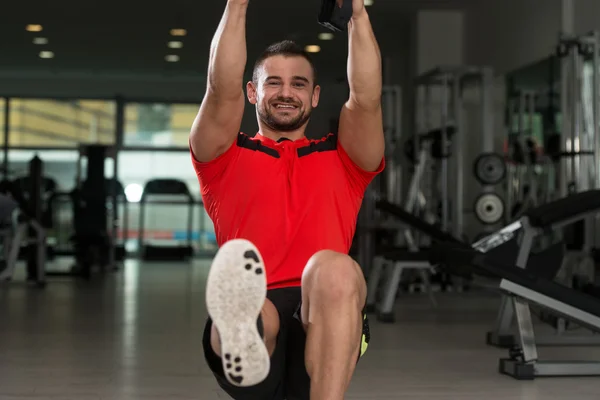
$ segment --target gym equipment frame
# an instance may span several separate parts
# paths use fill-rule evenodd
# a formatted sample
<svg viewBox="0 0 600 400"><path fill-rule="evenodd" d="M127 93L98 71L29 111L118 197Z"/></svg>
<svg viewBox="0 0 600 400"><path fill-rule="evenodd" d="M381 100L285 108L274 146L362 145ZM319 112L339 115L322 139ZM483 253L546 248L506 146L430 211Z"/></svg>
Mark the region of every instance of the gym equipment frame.
<svg viewBox="0 0 600 400"><path fill-rule="evenodd" d="M510 225L520 228L521 240L515 265L520 268L526 268L531 252L534 239L545 232L559 230L580 220L589 218L600 212L600 189L576 194L542 206L529 211L518 221ZM494 328L486 336L486 342L490 345L501 347L513 347L517 341L511 331L512 322L515 317L515 308L511 306L511 301L509 297L503 296ZM538 338L538 345L595 345L600 344L600 336L580 335L566 335L558 334L550 336ZM474 244L474 247L489 250L512 237L503 230L495 234L491 235ZM515 229L510 233L514 234L518 229Z"/></svg>
<svg viewBox="0 0 600 400"><path fill-rule="evenodd" d="M600 300L586 294L558 284L519 267L498 262L495 258L472 249L456 248L454 244L441 244L436 248L439 258L455 264L471 264L474 268L474 273L481 273L501 278L499 288L505 295L514 308L518 327L518 345L509 350L509 357L499 359L499 373L521 380L532 380L538 377L577 376L600 376L600 361L543 361L539 360L530 308L530 303L535 304L567 319L596 332L600 332Z"/></svg>

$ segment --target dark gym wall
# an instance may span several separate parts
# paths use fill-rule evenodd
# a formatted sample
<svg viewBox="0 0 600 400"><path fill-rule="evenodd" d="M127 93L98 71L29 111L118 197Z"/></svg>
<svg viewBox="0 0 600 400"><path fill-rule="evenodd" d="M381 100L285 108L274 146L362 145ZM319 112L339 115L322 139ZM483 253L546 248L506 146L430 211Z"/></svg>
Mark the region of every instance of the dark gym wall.
<svg viewBox="0 0 600 400"><path fill-rule="evenodd" d="M486 64L492 66L499 75L531 63L547 56L555 47L561 27L562 9L562 0L505 0L503 1L486 1L476 2L467 10L466 27L466 62L470 64Z"/></svg>
<svg viewBox="0 0 600 400"><path fill-rule="evenodd" d="M32 97L36 96L66 98L114 98L117 94L128 98L143 99L147 98L167 102L171 101L176 102L184 100L200 100L204 92L205 82L205 76L168 76L149 74L142 74L79 73L54 72L52 73L4 71L0 69L0 95Z"/></svg>

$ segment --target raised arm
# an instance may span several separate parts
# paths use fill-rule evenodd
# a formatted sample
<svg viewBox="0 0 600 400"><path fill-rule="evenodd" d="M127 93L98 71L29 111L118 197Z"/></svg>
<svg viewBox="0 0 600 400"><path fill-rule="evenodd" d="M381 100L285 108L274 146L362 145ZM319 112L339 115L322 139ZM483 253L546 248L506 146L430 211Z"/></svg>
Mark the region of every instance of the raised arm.
<svg viewBox="0 0 600 400"><path fill-rule="evenodd" d="M248 0L228 0L224 13L211 44L207 80L207 87L205 95L190 133L190 144L196 158L201 162L209 162L227 150L236 138L240 128L243 114L245 101L243 87L243 77L247 59L246 38L246 13Z"/></svg>
<svg viewBox="0 0 600 400"><path fill-rule="evenodd" d="M349 50L347 70L350 89L350 97L341 110L338 136L340 142L352 160L361 168L368 171L375 171L380 166L384 153L385 143L383 129L383 120L381 103L382 89L382 73L380 52L363 0L353 0L353 16L348 26L349 44Z"/></svg>

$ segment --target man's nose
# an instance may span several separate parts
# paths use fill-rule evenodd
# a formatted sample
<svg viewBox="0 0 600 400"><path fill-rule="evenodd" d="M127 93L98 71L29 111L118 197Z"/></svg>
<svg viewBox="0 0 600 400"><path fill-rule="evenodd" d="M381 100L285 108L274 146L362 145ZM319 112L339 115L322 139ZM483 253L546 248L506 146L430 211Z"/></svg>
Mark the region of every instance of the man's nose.
<svg viewBox="0 0 600 400"><path fill-rule="evenodd" d="M280 96L289 99L293 98L292 97L292 90L291 86L287 84L282 84L280 90Z"/></svg>

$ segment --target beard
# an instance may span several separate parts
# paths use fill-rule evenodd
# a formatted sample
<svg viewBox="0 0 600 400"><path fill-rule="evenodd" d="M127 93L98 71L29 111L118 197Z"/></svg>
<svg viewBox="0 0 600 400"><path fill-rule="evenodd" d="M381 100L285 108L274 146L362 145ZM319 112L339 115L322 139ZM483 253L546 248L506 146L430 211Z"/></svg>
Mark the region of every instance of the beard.
<svg viewBox="0 0 600 400"><path fill-rule="evenodd" d="M311 114L311 110L304 110L299 105L298 109L299 111L298 115L292 118L279 116L271 112L271 105L269 104L267 108L261 107L257 108L258 115L261 121L272 130L282 132L289 132L297 130L305 124L309 119ZM287 99L279 98L270 103L272 104L277 103L284 103L298 105L294 102Z"/></svg>

